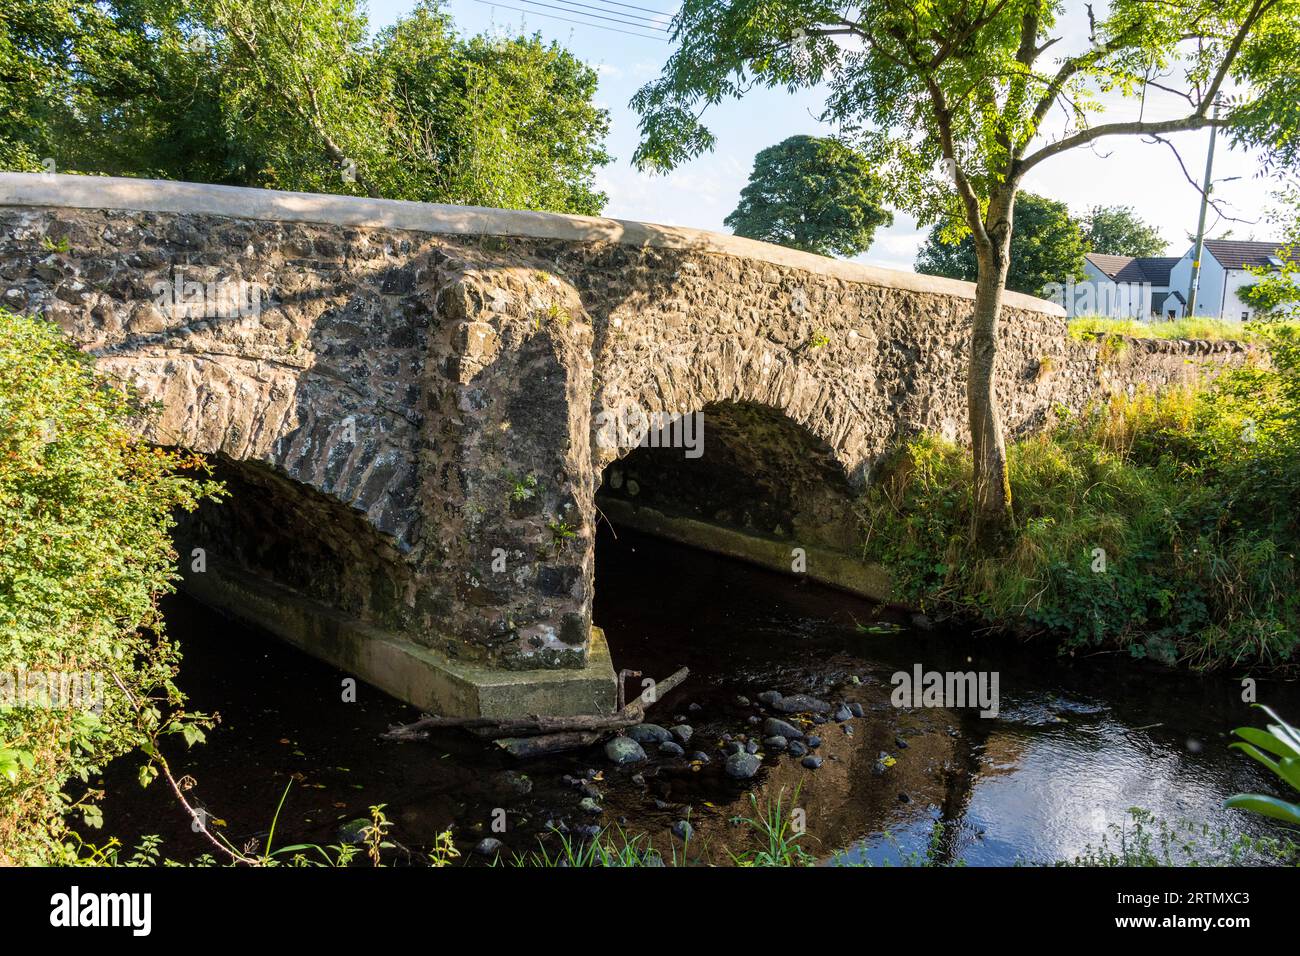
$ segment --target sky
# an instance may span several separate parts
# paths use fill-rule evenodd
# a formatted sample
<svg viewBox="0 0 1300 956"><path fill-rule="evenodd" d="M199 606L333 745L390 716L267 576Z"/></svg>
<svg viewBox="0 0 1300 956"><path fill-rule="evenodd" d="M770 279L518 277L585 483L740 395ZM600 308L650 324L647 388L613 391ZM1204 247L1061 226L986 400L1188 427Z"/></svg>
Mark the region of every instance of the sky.
<svg viewBox="0 0 1300 956"><path fill-rule="evenodd" d="M635 91L658 74L673 48L665 34L628 27L631 22L667 24L677 0L543 0L533 3L516 0L447 0L459 32L538 33L567 47L599 71L597 103L611 114L607 148L615 160L597 174L598 186L608 194L606 216L724 232L723 219L735 208L758 151L795 134L830 135L833 128L816 120L824 104L824 91L751 90L743 99L721 103L706 112L705 121L718 139L714 150L664 176L638 172L630 161L638 139L638 116L628 105ZM1054 157L1029 172L1023 188L1063 201L1079 216L1093 205L1126 205L1159 230L1173 256L1189 249L1199 213L1200 192L1187 181L1170 147L1118 136ZM1232 150L1221 135L1215 157L1215 197L1235 220L1219 219L1211 209L1207 234L1210 238L1272 239L1274 231L1265 217L1275 184L1258 176L1258 159L1248 152ZM909 215L895 212L893 227L878 230L871 248L857 260L910 271L926 233ZM1199 181L1203 172L1209 133L1202 131L1171 135L1191 175ZM1065 41L1055 49L1067 54L1087 44L1082 0L1066 0ZM372 29L383 28L411 10L414 0L369 0L368 9ZM1173 117L1187 110L1167 97L1146 103L1146 118ZM1136 118L1137 104L1106 100L1105 120ZM559 19L587 20L606 29Z"/></svg>

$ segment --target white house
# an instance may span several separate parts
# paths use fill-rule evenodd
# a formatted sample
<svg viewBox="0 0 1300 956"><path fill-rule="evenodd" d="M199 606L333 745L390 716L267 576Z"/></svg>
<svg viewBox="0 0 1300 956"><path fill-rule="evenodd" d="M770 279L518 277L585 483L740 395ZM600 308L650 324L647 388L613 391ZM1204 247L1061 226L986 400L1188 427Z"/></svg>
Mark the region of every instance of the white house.
<svg viewBox="0 0 1300 956"><path fill-rule="evenodd" d="M1195 311L1196 317L1209 317L1230 320L1247 320L1253 317L1254 309L1239 298L1240 288L1256 283L1258 279L1248 268L1279 268L1288 251L1275 242L1224 240L1205 240L1201 263ZM1160 309L1160 314L1168 318L1183 318L1186 307L1186 297L1191 275L1193 246L1170 271L1170 290ZM1300 262L1300 256L1293 252L1291 261Z"/></svg>
<svg viewBox="0 0 1300 956"><path fill-rule="evenodd" d="M1132 257L1088 253L1085 262L1085 280L1049 287L1044 293L1062 304L1070 316L1095 315L1143 320L1156 318L1175 319L1184 317L1194 246L1181 257ZM1239 298L1241 288L1259 281L1248 269L1258 267L1278 268L1287 252L1275 242L1224 240L1205 240L1203 249L1196 304L1196 316L1248 321L1253 315L1253 309ZM1300 249L1292 254L1292 260L1300 264Z"/></svg>
<svg viewBox="0 0 1300 956"><path fill-rule="evenodd" d="M1169 293L1171 268L1179 261L1176 257L1134 257L1088 253L1085 259L1085 278L1065 286L1055 298L1063 304L1069 315L1099 315L1114 318L1148 319L1159 310Z"/></svg>

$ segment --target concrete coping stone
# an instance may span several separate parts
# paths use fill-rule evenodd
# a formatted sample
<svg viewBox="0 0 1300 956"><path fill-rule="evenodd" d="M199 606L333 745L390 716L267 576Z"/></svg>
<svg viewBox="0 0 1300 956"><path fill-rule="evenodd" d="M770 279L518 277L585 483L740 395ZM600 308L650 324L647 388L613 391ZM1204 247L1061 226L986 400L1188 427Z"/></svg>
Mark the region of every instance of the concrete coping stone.
<svg viewBox="0 0 1300 956"><path fill-rule="evenodd" d="M714 253L806 271L852 283L974 300L975 286L969 282L829 258L750 239L688 228L605 218L325 194L305 193L172 181L86 175L0 172L0 206L111 209L404 230L449 235L493 235L585 242L611 241L629 245ZM1056 317L1066 314L1059 305L1035 297L1009 291L1004 294L1004 305Z"/></svg>

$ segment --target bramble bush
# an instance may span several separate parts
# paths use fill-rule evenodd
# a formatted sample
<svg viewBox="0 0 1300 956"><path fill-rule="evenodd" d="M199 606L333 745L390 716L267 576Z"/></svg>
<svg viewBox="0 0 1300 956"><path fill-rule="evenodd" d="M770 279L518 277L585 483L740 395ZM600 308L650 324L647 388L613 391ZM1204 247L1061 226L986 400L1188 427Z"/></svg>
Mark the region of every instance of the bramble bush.
<svg viewBox="0 0 1300 956"><path fill-rule="evenodd" d="M173 588L178 572L170 534L174 508L194 509L200 500L221 495L200 457L152 447L135 436L129 422L152 413L130 389L105 381L52 323L0 310L0 689L8 693L0 699L0 864L70 862L82 844L70 826L72 813L92 827L101 820L92 779L111 759L136 749L155 754L160 734L181 734L189 744L202 739L206 717L185 712L184 698L173 682L180 653L166 637L156 601ZM103 688L102 707L33 706L18 697L33 675L93 675ZM142 784L156 776L161 762L148 758L139 771Z"/></svg>
<svg viewBox="0 0 1300 956"><path fill-rule="evenodd" d="M1116 397L1041 434L1016 441L1010 450L1010 471L1016 515L1013 533L995 550L981 550L970 538L970 461L966 451L932 436L921 436L905 444L863 501L864 557L887 564L904 599L1028 634L1054 635L1063 651L1122 648L1133 655L1209 668L1227 664L1291 666L1300 640L1300 602L1296 556L1300 541L1300 329L1279 322L1251 330L1270 350L1271 362L1225 372L1203 387Z"/></svg>

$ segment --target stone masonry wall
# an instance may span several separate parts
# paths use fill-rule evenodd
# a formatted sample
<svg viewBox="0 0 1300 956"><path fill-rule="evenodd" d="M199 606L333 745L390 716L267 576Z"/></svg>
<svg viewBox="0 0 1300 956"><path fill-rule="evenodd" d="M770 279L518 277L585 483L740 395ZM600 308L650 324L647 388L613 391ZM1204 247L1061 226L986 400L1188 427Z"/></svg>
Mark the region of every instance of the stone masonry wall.
<svg viewBox="0 0 1300 956"><path fill-rule="evenodd" d="M606 467L629 449L603 448L593 439L593 415L631 403L647 412L714 411L714 427L736 469L801 477L773 500L830 541L839 525L832 503L869 480L871 469L899 438L925 429L960 439L965 421L964 377L971 300L955 295L889 288L706 250L499 236L457 237L418 231L240 219L196 214L4 206L0 211L0 304L54 320L111 375L131 382L164 405L160 419L141 427L150 440L212 454L253 500L201 517L191 532L217 542L212 561L230 560L451 657L509 668L578 667L586 658L591 622L596 488ZM1211 368L1251 360L1245 347L1139 343L1118 352L1070 340L1061 318L1012 307L1003 324L999 387L1008 425L1016 431L1040 427L1058 405L1076 409L1108 391L1185 380ZM188 315L159 301L158 283L174 283L255 284L266 292L260 310L246 315ZM297 536L312 566L329 570L316 580L292 551ZM823 485L831 498L808 505Z"/></svg>

